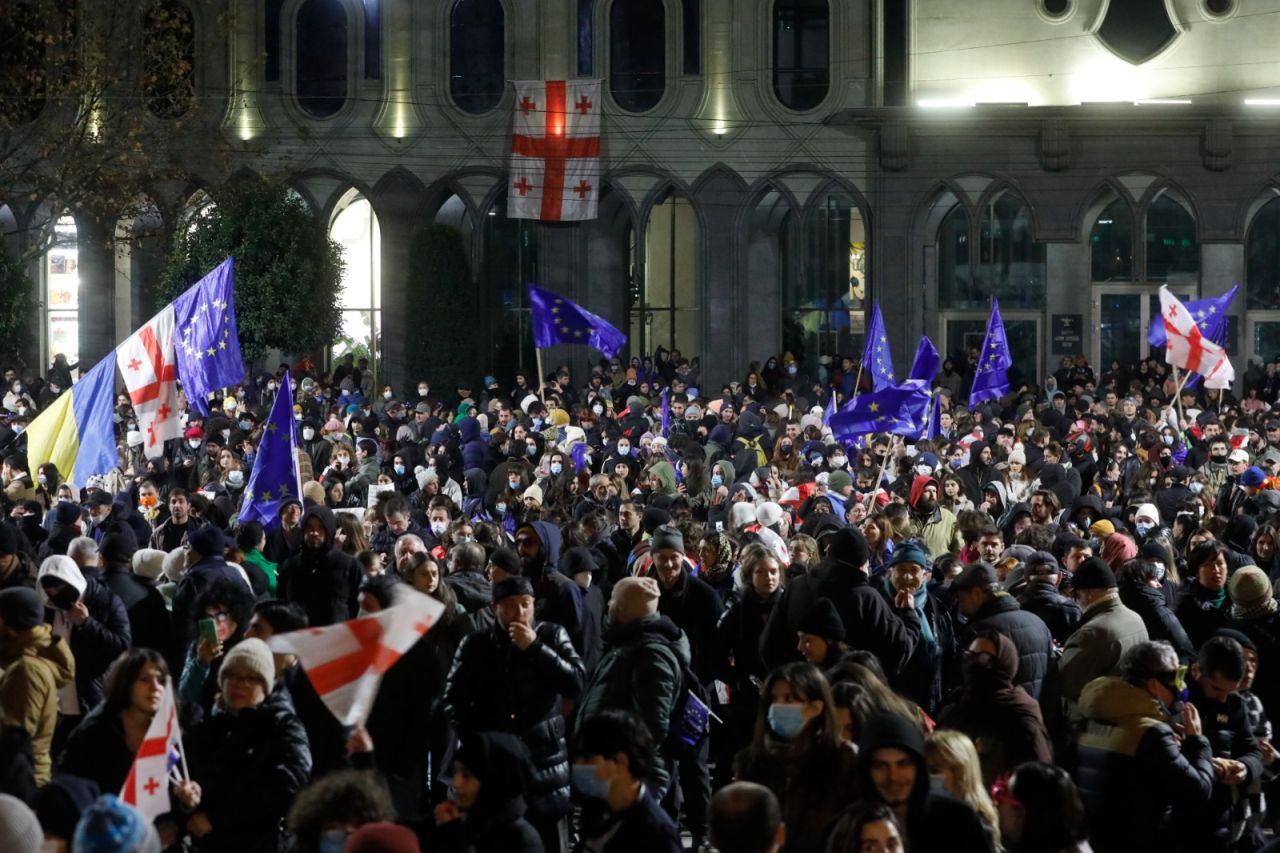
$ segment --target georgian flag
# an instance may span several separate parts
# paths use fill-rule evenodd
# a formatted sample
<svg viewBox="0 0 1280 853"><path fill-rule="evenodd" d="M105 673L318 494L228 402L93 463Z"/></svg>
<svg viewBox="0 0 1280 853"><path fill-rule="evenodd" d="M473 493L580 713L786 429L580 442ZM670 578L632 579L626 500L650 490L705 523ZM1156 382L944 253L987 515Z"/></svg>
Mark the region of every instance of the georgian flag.
<svg viewBox="0 0 1280 853"><path fill-rule="evenodd" d="M516 95L508 193L508 216L512 218L559 221L596 219L601 175L601 80L596 80L514 81Z"/></svg>
<svg viewBox="0 0 1280 853"><path fill-rule="evenodd" d="M144 438L144 453L148 459L162 456L164 441L182 436L178 415L177 367L175 349L175 308L170 304L152 318L117 348L117 366L124 379L138 423L138 428Z"/></svg>
<svg viewBox="0 0 1280 853"><path fill-rule="evenodd" d="M1162 286L1159 291L1162 315L1166 337L1166 363L1204 376L1206 387L1219 389L1228 388L1234 380L1234 369L1224 349L1204 336L1195 319L1182 302L1168 290L1167 286Z"/></svg>
<svg viewBox="0 0 1280 853"><path fill-rule="evenodd" d="M175 710L173 683L170 679L166 685L161 703L150 724L120 793L120 799L135 808L150 822L171 810L169 791L170 771L178 765L178 752L181 736Z"/></svg>
<svg viewBox="0 0 1280 853"><path fill-rule="evenodd" d="M443 604L403 584L398 586L395 605L375 614L329 626L306 629L273 636L268 645L276 652L296 655L318 695L337 719L345 725L363 724L371 709L383 675L439 620Z"/></svg>

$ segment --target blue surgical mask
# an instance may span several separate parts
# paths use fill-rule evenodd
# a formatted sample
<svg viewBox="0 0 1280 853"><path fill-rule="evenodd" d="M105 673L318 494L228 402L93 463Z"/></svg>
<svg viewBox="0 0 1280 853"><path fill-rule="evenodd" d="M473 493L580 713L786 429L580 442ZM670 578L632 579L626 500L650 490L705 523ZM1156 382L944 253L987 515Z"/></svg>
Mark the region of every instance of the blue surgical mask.
<svg viewBox="0 0 1280 853"><path fill-rule="evenodd" d="M628 456L631 449L629 445L618 445L617 450L618 454L622 456Z"/></svg>
<svg viewBox="0 0 1280 853"><path fill-rule="evenodd" d="M247 432L251 430L252 425L250 421L245 420L238 421L239 428L243 431Z"/></svg>
<svg viewBox="0 0 1280 853"><path fill-rule="evenodd" d="M563 469L562 464L558 463L552 463L549 467L550 473L553 475L558 475L562 473Z"/></svg>
<svg viewBox="0 0 1280 853"><path fill-rule="evenodd" d="M507 505L503 502L499 502L495 504L495 512L500 515L504 515L507 509Z"/></svg>
<svg viewBox="0 0 1280 853"><path fill-rule="evenodd" d="M1152 523L1146 522L1135 523L1135 529L1139 536L1145 536L1156 526Z"/></svg>
<svg viewBox="0 0 1280 853"><path fill-rule="evenodd" d="M1189 490L1194 494L1198 495L1202 493L1204 488L1204 484L1198 481L1192 481L1188 486Z"/></svg>
<svg viewBox="0 0 1280 853"><path fill-rule="evenodd" d="M723 477L719 474L713 474L711 478L711 484L713 488L718 488L723 485Z"/></svg>
<svg viewBox="0 0 1280 853"><path fill-rule="evenodd" d="M769 706L767 717L769 726L775 734L786 739L792 739L799 735L804 728L806 722L803 715L801 703L774 703Z"/></svg>
<svg viewBox="0 0 1280 853"><path fill-rule="evenodd" d="M537 454L537 450L536 446L526 446L526 453L528 457L533 457Z"/></svg>
<svg viewBox="0 0 1280 853"><path fill-rule="evenodd" d="M1163 582L1166 574L1165 566L1162 563L1153 561L1152 563L1156 570L1158 581Z"/></svg>
<svg viewBox="0 0 1280 853"><path fill-rule="evenodd" d="M402 464L397 464L393 466L393 469L398 476L403 476L406 472L406 466Z"/></svg>
<svg viewBox="0 0 1280 853"><path fill-rule="evenodd" d="M594 765L584 764L572 764L571 769L571 780L572 788L585 797L602 800L607 797L609 789L608 783L597 776Z"/></svg>
<svg viewBox="0 0 1280 853"><path fill-rule="evenodd" d="M344 850L349 833L348 831L339 829L323 831L320 836L318 849L320 853L340 853Z"/></svg>

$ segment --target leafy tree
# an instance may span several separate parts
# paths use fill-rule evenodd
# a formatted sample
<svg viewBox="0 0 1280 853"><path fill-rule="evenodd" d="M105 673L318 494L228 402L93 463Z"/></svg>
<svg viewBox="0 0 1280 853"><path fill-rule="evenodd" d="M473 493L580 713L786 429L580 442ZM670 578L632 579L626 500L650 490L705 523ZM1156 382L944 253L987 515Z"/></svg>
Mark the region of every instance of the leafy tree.
<svg viewBox="0 0 1280 853"><path fill-rule="evenodd" d="M172 299L228 257L235 257L235 294L237 327L244 357L256 363L272 348L288 354L317 353L332 343L340 330L340 290L344 265L339 245L328 237L325 229L303 200L280 184L260 178L233 181L217 193L211 203L193 213L184 232L177 234L171 257L161 275L158 295L162 303Z"/></svg>
<svg viewBox="0 0 1280 853"><path fill-rule="evenodd" d="M20 359L31 343L32 317L35 312L34 286L27 274L26 265L19 259L0 251L0 362L8 364Z"/></svg>
<svg viewBox="0 0 1280 853"><path fill-rule="evenodd" d="M435 387L449 387L448 382L473 377L479 357L475 332L475 304L473 283L464 238L458 230L447 225L433 224L419 229L413 238L409 265L411 286L408 291L405 330L407 380L413 382L420 378L430 378Z"/></svg>

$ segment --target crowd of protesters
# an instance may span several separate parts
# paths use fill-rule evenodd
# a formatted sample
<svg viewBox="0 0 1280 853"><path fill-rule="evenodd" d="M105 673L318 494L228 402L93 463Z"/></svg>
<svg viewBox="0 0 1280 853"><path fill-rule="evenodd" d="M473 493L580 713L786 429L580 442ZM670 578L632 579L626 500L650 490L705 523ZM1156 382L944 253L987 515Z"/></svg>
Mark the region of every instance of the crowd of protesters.
<svg viewBox="0 0 1280 853"><path fill-rule="evenodd" d="M1280 792L1271 718L1280 715L1280 380L1276 363L1248 366L1237 397L1180 383L1157 359L1095 373L1082 357L971 412L963 404L973 353L947 359L933 386L942 401L936 439L873 435L847 446L833 441L823 411L869 388L854 358L800 365L789 353L750 365L741 382L705 388L698 362L661 350L651 359L605 359L577 378L566 368L441 388L424 378L406 388L379 385L365 362L342 358L331 372L292 376L301 496L281 502L276 523L238 522L266 415L288 374L282 366L215 400L210 418L182 408L183 437L149 460L127 396L114 409L121 465L78 488L26 455L25 425L72 383L72 367L59 357L43 377L7 369L0 432L0 849L312 851L742 851L1248 851L1279 848ZM444 615L385 675L369 718L354 728L337 723L297 660L268 646L272 636L391 608L406 585L440 601ZM188 774L171 780L172 811L150 824L117 798L168 683L178 699Z"/></svg>

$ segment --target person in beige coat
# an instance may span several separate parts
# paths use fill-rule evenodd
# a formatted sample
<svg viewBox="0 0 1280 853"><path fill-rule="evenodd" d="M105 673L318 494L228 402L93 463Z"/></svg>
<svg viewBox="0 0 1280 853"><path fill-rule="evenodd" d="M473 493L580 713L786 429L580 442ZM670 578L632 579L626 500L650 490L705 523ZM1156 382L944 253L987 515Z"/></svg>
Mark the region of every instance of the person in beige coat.
<svg viewBox="0 0 1280 853"><path fill-rule="evenodd" d="M43 622L44 609L37 592L28 588L20 587L0 591L0 723L22 727L31 736L35 763L35 784L40 787L50 780L52 767L51 748L58 712L58 690L72 682L74 675L74 659L66 641L52 633L51 627Z"/></svg>
<svg viewBox="0 0 1280 853"><path fill-rule="evenodd" d="M1141 617L1122 603L1119 598L1116 578L1110 567L1098 557L1091 557L1079 565L1073 579L1074 594L1084 610L1082 622L1068 638L1058 663L1061 691L1070 708L1074 708L1085 685L1093 679L1114 674L1123 655L1128 649L1148 641L1148 633Z"/></svg>

